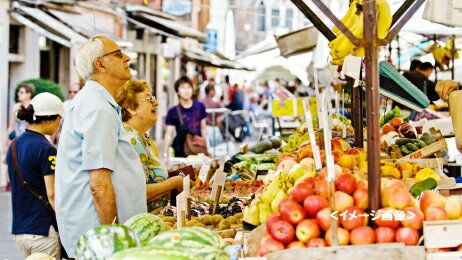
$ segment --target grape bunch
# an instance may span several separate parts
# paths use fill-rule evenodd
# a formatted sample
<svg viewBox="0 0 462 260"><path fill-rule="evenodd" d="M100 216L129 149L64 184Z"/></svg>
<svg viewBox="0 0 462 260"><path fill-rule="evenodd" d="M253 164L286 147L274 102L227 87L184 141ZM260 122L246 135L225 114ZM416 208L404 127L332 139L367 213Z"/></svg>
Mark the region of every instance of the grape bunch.
<svg viewBox="0 0 462 260"><path fill-rule="evenodd" d="M308 132L302 133L297 132L288 137L287 144L283 147L282 148L282 152L285 153L291 153L297 150L303 142L308 141L309 141L309 136Z"/></svg>

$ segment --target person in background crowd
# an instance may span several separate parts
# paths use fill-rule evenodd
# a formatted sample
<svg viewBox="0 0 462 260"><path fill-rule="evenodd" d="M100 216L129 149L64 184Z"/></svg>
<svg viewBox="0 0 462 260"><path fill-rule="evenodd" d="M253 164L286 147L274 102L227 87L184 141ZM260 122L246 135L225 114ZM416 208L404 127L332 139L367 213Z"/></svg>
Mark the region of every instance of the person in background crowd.
<svg viewBox="0 0 462 260"><path fill-rule="evenodd" d="M78 83L74 83L69 86L69 92L68 99L63 102L64 107L66 112L68 112L72 101L74 98L82 88L82 86Z"/></svg>
<svg viewBox="0 0 462 260"><path fill-rule="evenodd" d="M147 132L157 121L157 109L159 104L155 97L151 94L152 90L146 81L142 81L131 79L124 84L116 98L117 103L122 107L122 119L133 147L138 154L143 167L145 176L148 207L148 212L167 206L168 200L168 193L175 189L181 192L183 188L183 179L180 175L170 178L166 167L160 158L158 150L152 139L148 137Z"/></svg>
<svg viewBox="0 0 462 260"><path fill-rule="evenodd" d="M417 66L416 71L412 71L408 73L405 77L412 83L417 87L424 93L426 94L430 101L435 101L439 99L439 98L435 90L435 83L427 78L433 73L434 66L429 62L425 62Z"/></svg>
<svg viewBox="0 0 462 260"><path fill-rule="evenodd" d="M168 164L168 154L169 148L173 139L172 148L174 149L175 157L186 157L184 150L184 145L186 138L186 133L188 132L195 135L201 136L207 141L206 124L206 120L207 114L203 103L192 99L193 87L191 80L187 76L182 76L175 82L174 86L175 90L179 97L179 104L170 108L167 114L166 121L167 128L166 130L164 148L164 154L165 164ZM181 112L183 124L181 123L179 111ZM176 136L173 138L173 132L176 128Z"/></svg>
<svg viewBox="0 0 462 260"><path fill-rule="evenodd" d="M211 86L215 87L216 85L216 83L215 78L211 77L211 78L203 82L200 86L200 96L199 100L203 101L207 96L205 90L207 86ZM220 93L221 95L221 92Z"/></svg>
<svg viewBox="0 0 462 260"><path fill-rule="evenodd" d="M420 60L416 59L415 59L411 61L410 66L408 71L403 73L403 76L407 78L408 74L411 72L413 72L417 70L417 68L423 63Z"/></svg>
<svg viewBox="0 0 462 260"><path fill-rule="evenodd" d="M35 91L35 86L32 84L22 84L18 89L17 95L18 101L14 106L10 116L10 121L8 125L7 134L4 144L3 149L3 153L5 154L8 148L10 141L22 135L28 126L28 124L26 121L18 119L17 116L18 111L21 106L27 107L30 103L33 95ZM6 187L6 191L10 191L10 184L8 183Z"/></svg>
<svg viewBox="0 0 462 260"><path fill-rule="evenodd" d="M210 145L215 146L223 141L223 136L222 136L224 129L224 113L215 113L215 119L212 113L208 113L207 120L206 118L207 126L207 134L209 137ZM221 108L225 107L221 103L214 101L215 93L215 86L209 85L205 88L206 97L203 101L206 108L215 109Z"/></svg>
<svg viewBox="0 0 462 260"><path fill-rule="evenodd" d="M147 212L146 189L144 170L138 155L131 145L130 140L121 120L121 109L114 99L123 84L131 78L131 74L129 66L130 57L123 53L120 47L106 35L96 35L83 44L76 54L75 60L77 71L86 81L85 86L74 99L62 128L57 157L55 194L56 198L56 215L63 245L71 258L75 257L75 248L79 238L87 231L103 224L123 223L136 214Z"/></svg>
<svg viewBox="0 0 462 260"><path fill-rule="evenodd" d="M238 84L234 84L234 88L232 97L232 101L229 103L228 108L232 110L232 111L241 110L243 109L243 103L244 95L243 91L239 89L239 85Z"/></svg>
<svg viewBox="0 0 462 260"><path fill-rule="evenodd" d="M230 79L229 75L226 75L225 78L225 85L227 89L227 94L228 98L227 102L229 103L232 102L233 98L234 91L235 89L230 83Z"/></svg>
<svg viewBox="0 0 462 260"><path fill-rule="evenodd" d="M11 183L13 216L12 231L16 245L25 258L34 253L40 252L45 253L57 259L61 259L60 245L56 220L52 209L50 208L27 188L22 185L21 177L36 193L46 197L51 207L55 209L54 194L54 189L56 149L44 136L51 135L59 128L60 120L65 114L63 104L59 98L49 93L41 93L34 97L28 106L21 105L17 114L18 119L28 122L29 126L20 137L15 138L7 154L8 172ZM15 161L20 172L17 173ZM15 145L15 151L11 148Z"/></svg>

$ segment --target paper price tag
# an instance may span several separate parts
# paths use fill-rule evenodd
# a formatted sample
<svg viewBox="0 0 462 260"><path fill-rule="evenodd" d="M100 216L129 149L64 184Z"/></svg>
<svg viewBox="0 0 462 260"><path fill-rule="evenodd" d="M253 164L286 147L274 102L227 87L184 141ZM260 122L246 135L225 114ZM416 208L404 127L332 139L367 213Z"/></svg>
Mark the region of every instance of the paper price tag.
<svg viewBox="0 0 462 260"><path fill-rule="evenodd" d="M221 192L220 197L217 203L219 203L223 194L224 187L227 175L223 171L219 169L215 174L214 181L212 188L211 196L210 198L211 200L215 200L216 194L218 191L218 186L221 186Z"/></svg>
<svg viewBox="0 0 462 260"><path fill-rule="evenodd" d="M310 105L309 100L310 99L306 98L303 101L303 105L305 113L306 122L307 122L310 141L312 145L313 155L314 157L316 170L320 170L322 167L322 165L320 157L320 152L318 146L317 146L312 122L312 118L310 110Z"/></svg>
<svg viewBox="0 0 462 260"><path fill-rule="evenodd" d="M183 192L187 195L185 196L190 197L190 177L189 175L183 178Z"/></svg>
<svg viewBox="0 0 462 260"><path fill-rule="evenodd" d="M272 112L273 116L294 116L296 112L295 110L294 112L294 104L296 108L296 105L295 100L291 99L285 99L281 100L273 100L272 103Z"/></svg>
<svg viewBox="0 0 462 260"><path fill-rule="evenodd" d="M176 198L177 208L177 223L179 228L184 227L186 223L186 217L188 204L187 206L187 198L185 193L183 192L179 193Z"/></svg>
<svg viewBox="0 0 462 260"><path fill-rule="evenodd" d="M204 163L201 168L199 174L199 179L203 182L201 183L205 183L207 179L208 173L210 169L211 165L211 161L210 159L206 159L205 158Z"/></svg>

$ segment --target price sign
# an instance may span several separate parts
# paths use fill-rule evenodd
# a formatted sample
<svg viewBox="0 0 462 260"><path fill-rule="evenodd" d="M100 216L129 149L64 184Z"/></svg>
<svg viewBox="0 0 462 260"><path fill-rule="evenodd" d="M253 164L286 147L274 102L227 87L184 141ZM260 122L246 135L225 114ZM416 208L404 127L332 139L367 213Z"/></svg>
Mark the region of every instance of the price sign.
<svg viewBox="0 0 462 260"><path fill-rule="evenodd" d="M211 167L211 164L212 160L207 158L204 161L204 163L201 168L199 174L199 179L203 182L201 183L205 183L207 179L208 173Z"/></svg>
<svg viewBox="0 0 462 260"><path fill-rule="evenodd" d="M296 101L295 103L293 99L285 99L281 100L273 100L272 103L272 112L273 116L292 116L296 115L296 111L294 111L294 103L296 106Z"/></svg>
<svg viewBox="0 0 462 260"><path fill-rule="evenodd" d="M188 202L186 194L183 192L179 193L176 198L177 208L177 224L179 228L184 227L186 223L186 218L188 210Z"/></svg>
<svg viewBox="0 0 462 260"><path fill-rule="evenodd" d="M220 194L220 196L216 202L218 204L221 200L221 199L223 192L227 174L220 169L215 173L214 182L212 188L211 196L211 200L215 200L217 193L219 190L219 186L221 187Z"/></svg>
<svg viewBox="0 0 462 260"><path fill-rule="evenodd" d="M189 175L183 178L183 191L188 199L190 196L190 177Z"/></svg>

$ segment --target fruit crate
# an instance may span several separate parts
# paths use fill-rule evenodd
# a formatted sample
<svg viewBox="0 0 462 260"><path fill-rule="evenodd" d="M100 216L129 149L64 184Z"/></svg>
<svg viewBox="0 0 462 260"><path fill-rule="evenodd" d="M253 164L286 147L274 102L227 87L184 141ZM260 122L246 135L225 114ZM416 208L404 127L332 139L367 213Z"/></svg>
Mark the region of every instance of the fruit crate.
<svg viewBox="0 0 462 260"><path fill-rule="evenodd" d="M425 260L425 250L423 246L406 246L402 243L387 243L385 244L359 245L341 246L327 247L294 249L277 251L265 256L267 260L294 259L315 259L344 260L373 259L376 260L388 260L392 259L407 260Z"/></svg>
<svg viewBox="0 0 462 260"><path fill-rule="evenodd" d="M423 226L424 242L425 247L427 254L427 260L443 260L462 259L462 251L440 252L439 248L453 248L457 247L462 244L462 220L449 220L445 221L425 221Z"/></svg>

